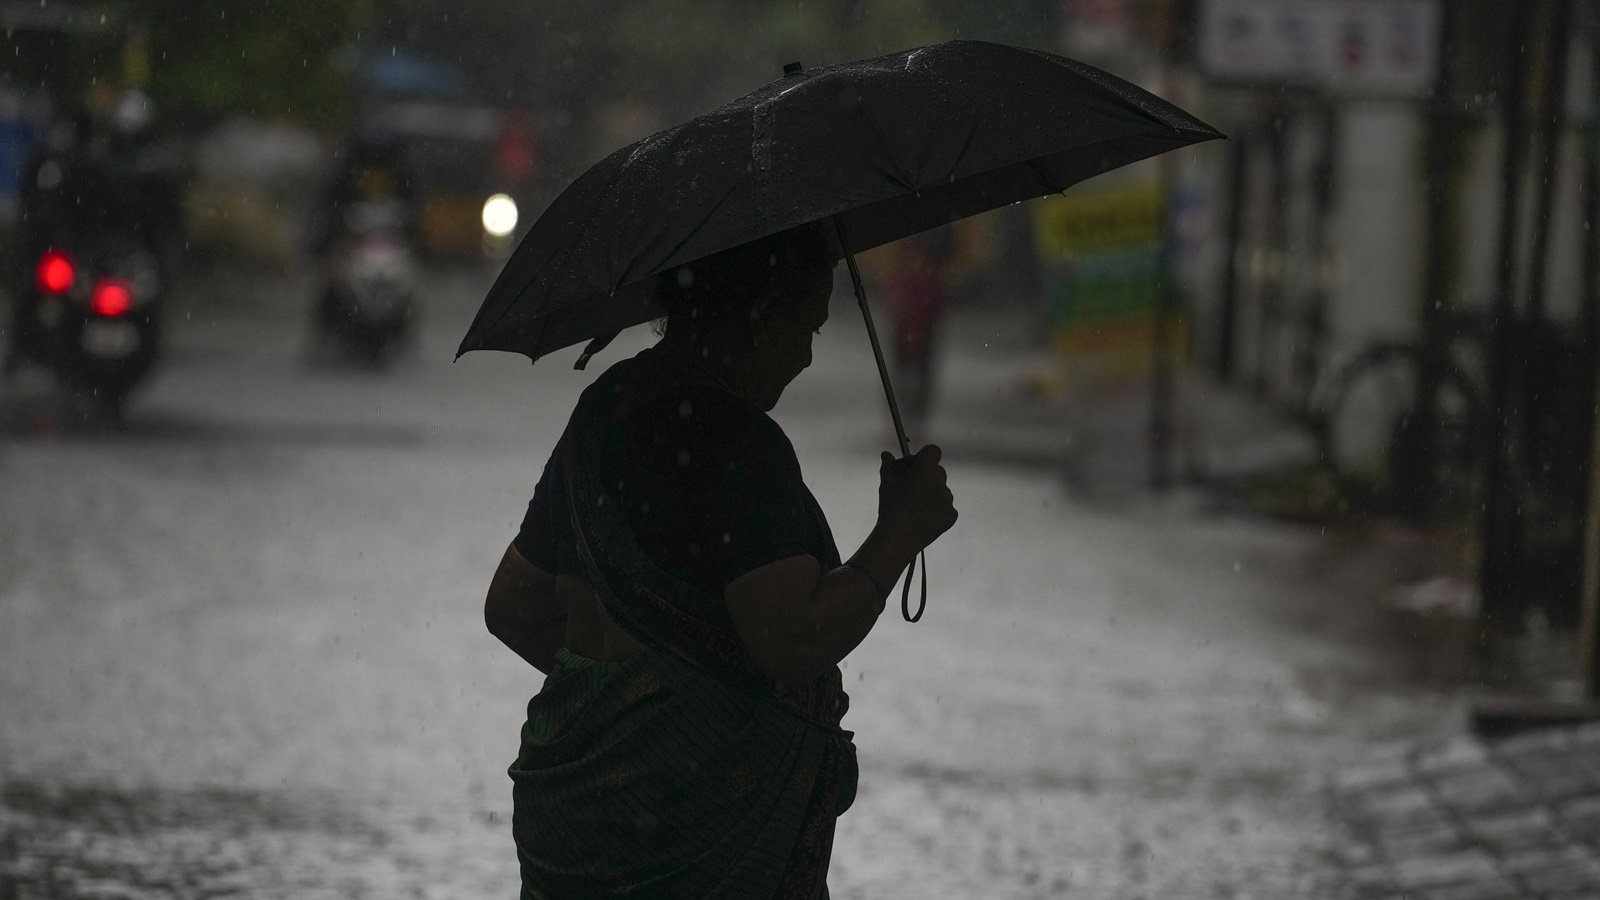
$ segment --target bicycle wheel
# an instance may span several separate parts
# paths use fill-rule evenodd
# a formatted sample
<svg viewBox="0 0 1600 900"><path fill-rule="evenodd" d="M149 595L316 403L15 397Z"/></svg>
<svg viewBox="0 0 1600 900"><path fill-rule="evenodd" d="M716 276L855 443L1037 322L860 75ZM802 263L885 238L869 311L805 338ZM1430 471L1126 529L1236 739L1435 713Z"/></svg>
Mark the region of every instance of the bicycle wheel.
<svg viewBox="0 0 1600 900"><path fill-rule="evenodd" d="M1349 500L1384 512L1401 508L1406 495L1419 486L1399 483L1396 463L1418 437L1421 423L1415 417L1422 360L1421 349L1408 344L1387 343L1371 346L1337 370L1323 393L1317 416L1321 461L1333 474L1343 495ZM1448 368L1440 374L1435 412L1436 442L1425 472L1443 509L1461 509L1471 502L1481 478L1479 458L1484 425L1480 393L1464 376Z"/></svg>

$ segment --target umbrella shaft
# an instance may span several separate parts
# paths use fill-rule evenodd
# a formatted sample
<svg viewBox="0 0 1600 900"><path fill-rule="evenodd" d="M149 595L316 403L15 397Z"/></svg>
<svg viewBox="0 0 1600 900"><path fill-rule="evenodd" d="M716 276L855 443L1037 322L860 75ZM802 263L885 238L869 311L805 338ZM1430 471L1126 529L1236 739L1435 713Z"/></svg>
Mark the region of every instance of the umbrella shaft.
<svg viewBox="0 0 1600 900"><path fill-rule="evenodd" d="M910 455L909 444L879 340L869 306L858 266L853 253L849 250L842 224L835 215L831 220L845 261L849 272L856 297L865 322L869 339L886 396L903 458Z"/></svg>

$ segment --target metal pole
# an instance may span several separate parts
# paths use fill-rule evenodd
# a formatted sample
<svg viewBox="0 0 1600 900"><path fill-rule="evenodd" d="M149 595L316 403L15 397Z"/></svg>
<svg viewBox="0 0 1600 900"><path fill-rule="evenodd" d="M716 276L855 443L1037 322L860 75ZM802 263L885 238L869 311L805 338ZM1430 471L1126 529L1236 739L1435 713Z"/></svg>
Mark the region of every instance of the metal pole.
<svg viewBox="0 0 1600 900"><path fill-rule="evenodd" d="M1595 419L1591 437L1590 462L1584 478L1588 500L1584 514L1583 543L1583 583L1580 604L1579 649L1583 681L1589 700L1600 700L1600 402L1600 313L1600 9L1591 6L1585 19L1589 52L1590 97L1583 198L1584 238L1582 242L1584 264L1580 302L1580 328L1584 358L1586 402L1583 406Z"/></svg>
<svg viewBox="0 0 1600 900"><path fill-rule="evenodd" d="M1310 289L1300 312L1300 334L1296 346L1294 364L1296 405L1302 410L1311 411L1315 398L1316 385L1325 355L1328 330L1328 308L1332 286L1329 230L1336 185L1340 128L1338 107L1333 102L1323 102L1319 117L1321 145L1315 169L1308 255L1315 268Z"/></svg>
<svg viewBox="0 0 1600 900"><path fill-rule="evenodd" d="M1579 327L1585 372L1600 377L1600 2L1589 8L1590 15L1586 17L1589 54L1590 106L1586 137L1583 213L1584 238L1581 244L1584 261L1580 294ZM1600 399L1600 380L1593 376L1584 383L1588 393L1585 408L1593 407ZM1585 477L1600 478L1600 472L1592 469Z"/></svg>
<svg viewBox="0 0 1600 900"><path fill-rule="evenodd" d="M1294 121L1281 107L1274 107L1268 130L1267 142L1270 170L1265 243L1263 283L1258 298L1257 332L1255 336L1256 369L1253 375L1253 388L1258 397L1266 398L1272 395L1274 370L1279 369L1278 345L1274 338L1280 334L1284 321L1286 265L1289 248L1288 244L1290 187L1289 130Z"/></svg>
<svg viewBox="0 0 1600 900"><path fill-rule="evenodd" d="M1579 329L1583 358L1583 370L1590 375L1583 386L1588 392L1584 408L1592 408L1600 398L1600 311L1600 8L1591 7L1588 22L1590 105L1586 137L1583 202L1582 276L1579 307ZM1600 472L1592 469L1584 475L1587 479L1600 477Z"/></svg>
<svg viewBox="0 0 1600 900"><path fill-rule="evenodd" d="M1498 639L1515 633L1520 624L1512 576L1518 555L1517 489L1512 482L1509 441L1516 431L1519 416L1515 350L1517 242L1522 167L1526 46L1529 37L1531 12L1528 4L1516 3L1507 6L1510 18L1500 94L1503 133L1501 171L1499 262L1491 318L1489 427L1485 446L1487 465L1480 559L1481 621L1486 640L1479 648L1481 661L1492 670Z"/></svg>
<svg viewBox="0 0 1600 900"><path fill-rule="evenodd" d="M1396 447L1396 480L1410 488L1402 496L1407 515L1417 522L1431 519L1438 487L1434 478L1434 463L1438 455L1438 392L1445 368L1445 326L1455 302L1448 292L1454 262L1450 215L1459 129L1452 105L1453 75L1449 48L1454 34L1455 5L1447 3L1442 6L1436 74L1425 141L1425 237L1420 317L1422 350L1417 379L1417 405L1411 425L1400 433L1401 445Z"/></svg>
<svg viewBox="0 0 1600 900"><path fill-rule="evenodd" d="M1228 146L1227 189L1228 204L1224 237L1224 255L1221 282L1219 286L1219 314L1215 366L1218 381L1228 382L1234 373L1239 283L1239 257L1244 225L1246 198L1248 194L1249 133L1245 130Z"/></svg>
<svg viewBox="0 0 1600 900"><path fill-rule="evenodd" d="M1543 318L1553 202L1561 150L1560 143L1566 120L1566 88L1568 77L1568 54L1572 16L1572 0L1556 0L1547 36L1546 63L1540 108L1542 160L1534 216L1526 318L1531 325Z"/></svg>
<svg viewBox="0 0 1600 900"><path fill-rule="evenodd" d="M1162 276L1157 288L1157 305L1153 321L1149 440L1149 476L1151 490L1163 493L1171 487L1171 462L1174 426L1175 393L1176 389L1171 331L1176 322L1177 293L1175 265L1172 260L1174 239L1169 230L1161 254Z"/></svg>
<svg viewBox="0 0 1600 900"><path fill-rule="evenodd" d="M1179 295L1177 256L1178 233L1175 227L1173 198L1179 179L1175 158L1169 154L1161 157L1159 167L1163 182L1166 211L1158 262L1159 270L1151 349L1152 353L1150 412L1148 439L1150 488L1155 492L1163 493L1171 487L1176 383L1174 349L1171 333L1176 323ZM1166 84L1169 94L1177 95L1179 82L1171 76L1174 71L1169 62ZM1172 96L1176 103L1182 97Z"/></svg>
<svg viewBox="0 0 1600 900"><path fill-rule="evenodd" d="M1588 500L1585 513L1583 555L1583 575L1579 635L1580 672L1586 694L1590 700L1600 700L1600 415L1595 415L1592 432L1588 482ZM1600 392L1600 382L1594 388Z"/></svg>
<svg viewBox="0 0 1600 900"><path fill-rule="evenodd" d="M908 440L872 316L856 260L848 245L842 222L837 215L830 218L851 278L858 305L864 318L871 346L885 393L903 458L910 455Z"/></svg>

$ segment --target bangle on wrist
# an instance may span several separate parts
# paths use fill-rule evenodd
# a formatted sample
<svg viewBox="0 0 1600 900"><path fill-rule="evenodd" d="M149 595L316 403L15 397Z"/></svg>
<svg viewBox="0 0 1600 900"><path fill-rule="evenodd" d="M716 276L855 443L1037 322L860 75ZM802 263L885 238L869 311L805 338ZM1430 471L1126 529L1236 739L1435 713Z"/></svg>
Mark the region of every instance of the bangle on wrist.
<svg viewBox="0 0 1600 900"><path fill-rule="evenodd" d="M865 568L851 562L844 562L839 568L851 570L865 576L874 587L878 601L878 607L880 614L886 605L888 592L877 578Z"/></svg>

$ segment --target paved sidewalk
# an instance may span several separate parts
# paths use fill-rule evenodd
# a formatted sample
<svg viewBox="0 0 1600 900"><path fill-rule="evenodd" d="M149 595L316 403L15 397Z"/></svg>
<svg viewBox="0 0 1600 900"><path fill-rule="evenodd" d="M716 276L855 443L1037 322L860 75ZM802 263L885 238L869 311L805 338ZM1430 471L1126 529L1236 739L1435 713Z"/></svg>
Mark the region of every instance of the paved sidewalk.
<svg viewBox="0 0 1600 900"><path fill-rule="evenodd" d="M1348 835L1338 854L1349 875L1339 897L1366 900L1514 900L1518 898L1600 898L1600 725L1549 729L1491 743L1464 736L1431 744L1345 772L1332 783L1332 810Z"/></svg>

